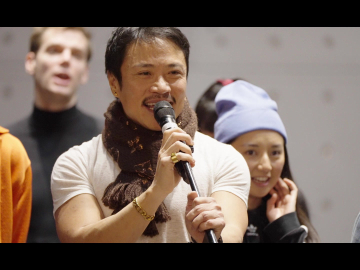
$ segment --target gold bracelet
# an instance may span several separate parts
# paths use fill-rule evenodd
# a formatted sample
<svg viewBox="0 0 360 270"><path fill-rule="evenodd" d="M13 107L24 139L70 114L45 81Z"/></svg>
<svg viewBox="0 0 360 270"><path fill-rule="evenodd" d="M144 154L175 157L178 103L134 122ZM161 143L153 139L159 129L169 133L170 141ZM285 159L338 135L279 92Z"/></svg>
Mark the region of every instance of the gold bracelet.
<svg viewBox="0 0 360 270"><path fill-rule="evenodd" d="M153 220L155 216L148 215L141 207L137 202L137 198L136 197L133 201L133 204L135 208L146 220L151 221Z"/></svg>

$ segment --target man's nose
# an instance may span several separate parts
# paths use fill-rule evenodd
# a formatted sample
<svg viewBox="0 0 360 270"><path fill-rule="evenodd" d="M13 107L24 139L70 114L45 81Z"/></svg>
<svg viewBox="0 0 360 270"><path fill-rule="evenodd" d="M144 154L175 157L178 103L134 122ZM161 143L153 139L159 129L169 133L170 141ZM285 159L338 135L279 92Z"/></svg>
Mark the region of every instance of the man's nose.
<svg viewBox="0 0 360 270"><path fill-rule="evenodd" d="M71 50L69 49L64 49L61 54L61 61L62 63L60 64L65 65L63 64L68 65L69 63L72 55L71 54Z"/></svg>
<svg viewBox="0 0 360 270"><path fill-rule="evenodd" d="M151 92L156 93L163 94L167 93L171 91L171 88L169 84L163 77L164 76L159 76L155 82L153 84L150 89Z"/></svg>

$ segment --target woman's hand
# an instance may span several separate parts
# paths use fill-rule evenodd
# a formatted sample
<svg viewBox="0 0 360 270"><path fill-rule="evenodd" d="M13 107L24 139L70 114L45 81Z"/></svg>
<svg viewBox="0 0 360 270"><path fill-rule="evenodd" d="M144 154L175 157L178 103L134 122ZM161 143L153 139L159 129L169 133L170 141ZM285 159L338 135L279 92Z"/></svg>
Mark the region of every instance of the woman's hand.
<svg viewBox="0 0 360 270"><path fill-rule="evenodd" d="M269 193L271 197L267 202L267 217L270 223L271 222L277 219L286 214L296 211L296 201L298 193L298 189L294 182L290 180L285 178L283 179L279 178L279 180L274 187Z"/></svg>

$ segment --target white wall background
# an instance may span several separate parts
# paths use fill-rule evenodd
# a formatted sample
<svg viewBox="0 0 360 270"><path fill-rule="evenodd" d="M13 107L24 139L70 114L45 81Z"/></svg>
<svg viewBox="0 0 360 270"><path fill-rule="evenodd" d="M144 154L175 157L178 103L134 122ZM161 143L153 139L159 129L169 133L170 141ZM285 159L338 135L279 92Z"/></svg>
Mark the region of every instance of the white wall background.
<svg viewBox="0 0 360 270"><path fill-rule="evenodd" d="M360 100L360 54L358 49L360 42L360 28L290 28L253 27L237 28L207 28L201 27L181 28L191 43L190 60L190 71L188 83L188 97L193 108L204 90L217 78L226 78L241 77L265 89L278 104L280 114L287 129L289 140L288 144L290 163L295 180L307 198L313 223L323 242L345 243L350 241L352 228L357 214L360 210L359 182L360 170L360 146L358 142L360 137L360 108L358 104ZM0 27L0 125L5 126L28 115L32 111L33 89L33 80L24 70L24 61L29 45L28 39L32 29L19 27ZM79 108L95 116L102 117L108 105L113 99L108 86L104 70L104 57L106 42L113 28L101 27L90 28L93 35L94 56L91 62L90 82L79 90Z"/></svg>

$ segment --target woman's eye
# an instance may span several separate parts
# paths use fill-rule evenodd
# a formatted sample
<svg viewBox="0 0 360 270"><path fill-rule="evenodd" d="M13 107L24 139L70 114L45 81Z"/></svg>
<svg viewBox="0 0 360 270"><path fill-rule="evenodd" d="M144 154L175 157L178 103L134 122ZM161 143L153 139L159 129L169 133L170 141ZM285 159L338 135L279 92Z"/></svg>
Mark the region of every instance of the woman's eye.
<svg viewBox="0 0 360 270"><path fill-rule="evenodd" d="M273 156L277 156L281 154L281 151L273 151L272 154Z"/></svg>
<svg viewBox="0 0 360 270"><path fill-rule="evenodd" d="M255 151L253 150L249 150L245 152L247 155L255 155Z"/></svg>
<svg viewBox="0 0 360 270"><path fill-rule="evenodd" d="M172 75L181 75L182 73L182 72L178 70L174 70L169 73Z"/></svg>

